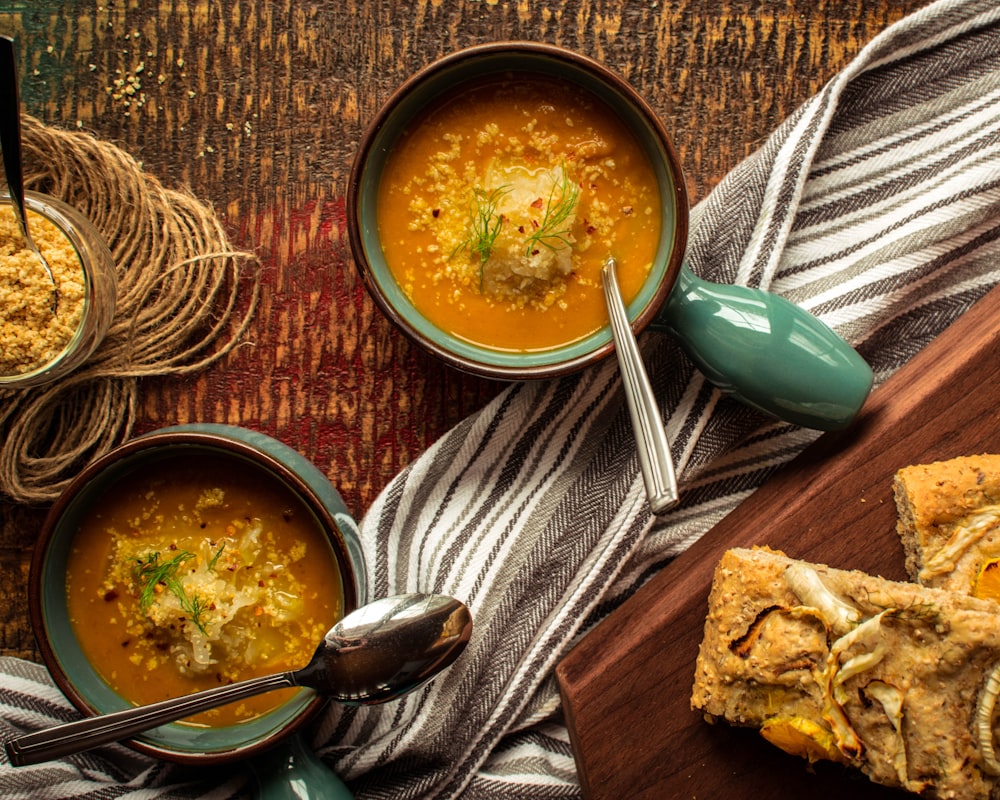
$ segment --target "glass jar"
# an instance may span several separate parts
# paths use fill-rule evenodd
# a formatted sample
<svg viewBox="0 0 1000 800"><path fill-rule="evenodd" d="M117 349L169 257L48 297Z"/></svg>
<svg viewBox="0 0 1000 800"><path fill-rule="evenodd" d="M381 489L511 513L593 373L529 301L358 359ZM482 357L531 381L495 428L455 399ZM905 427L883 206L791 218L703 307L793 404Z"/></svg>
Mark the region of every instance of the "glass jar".
<svg viewBox="0 0 1000 800"><path fill-rule="evenodd" d="M81 264L84 290L81 318L75 330L62 350L51 360L25 372L0 375L0 389L19 389L43 385L66 375L84 364L104 339L114 317L117 293L116 265L107 244L93 223L77 210L59 199L29 190L25 195L25 209L47 218L67 237L75 250ZM0 207L13 204L6 193L0 195Z"/></svg>

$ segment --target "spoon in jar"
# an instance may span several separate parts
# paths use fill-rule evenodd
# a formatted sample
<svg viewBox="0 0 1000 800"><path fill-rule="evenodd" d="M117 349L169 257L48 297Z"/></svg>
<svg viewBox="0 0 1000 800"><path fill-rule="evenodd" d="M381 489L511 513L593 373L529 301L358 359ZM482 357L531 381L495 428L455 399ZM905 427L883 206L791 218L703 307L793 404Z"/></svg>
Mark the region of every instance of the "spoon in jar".
<svg viewBox="0 0 1000 800"><path fill-rule="evenodd" d="M8 191L14 214L26 244L40 262L53 285L51 306L53 314L57 312L58 302L57 283L50 265L40 251L30 233L24 196L18 80L14 42L10 37L0 36L0 143Z"/></svg>
<svg viewBox="0 0 1000 800"><path fill-rule="evenodd" d="M353 611L333 626L319 645L308 665L299 670L259 677L151 704L93 717L20 736L4 745L12 766L23 766L55 759L128 738L155 727L184 718L209 709L280 688L308 687L339 702L352 705L376 704L395 699L423 684L455 661L471 637L472 617L466 605L448 596L413 593L382 598Z"/></svg>
<svg viewBox="0 0 1000 800"><path fill-rule="evenodd" d="M609 256L602 269L603 284L615 347L623 379L624 389L636 440L640 465L651 511L655 515L664 513L678 503L678 489L667 436L654 394L641 358L636 340L628 321L627 314L617 281L615 259Z"/></svg>

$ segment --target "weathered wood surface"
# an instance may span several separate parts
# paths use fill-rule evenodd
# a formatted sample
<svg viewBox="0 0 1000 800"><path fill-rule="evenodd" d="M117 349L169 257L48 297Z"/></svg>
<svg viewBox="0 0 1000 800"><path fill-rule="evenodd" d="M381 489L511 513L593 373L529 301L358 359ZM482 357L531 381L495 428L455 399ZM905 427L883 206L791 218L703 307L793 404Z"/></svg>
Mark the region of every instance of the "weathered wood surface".
<svg viewBox="0 0 1000 800"><path fill-rule="evenodd" d="M629 79L659 112L676 139L693 203L701 198L778 124L886 26L927 3L923 0L625 0L562 0L558 2L487 0L0 0L0 32L18 38L22 100L28 111L49 124L85 129L122 146L169 187L185 187L214 206L230 228L235 244L259 252L265 269L263 300L246 345L206 372L183 379L145 381L138 432L187 421L219 421L254 426L301 450L326 472L359 518L386 483L445 430L499 393L501 384L459 374L414 350L378 313L359 283L346 241L344 202L348 169L364 126L397 84L419 67L459 47L495 40L528 39L559 44L600 59ZM42 510L0 504L0 654L37 658L27 619L25 590L30 552Z"/></svg>

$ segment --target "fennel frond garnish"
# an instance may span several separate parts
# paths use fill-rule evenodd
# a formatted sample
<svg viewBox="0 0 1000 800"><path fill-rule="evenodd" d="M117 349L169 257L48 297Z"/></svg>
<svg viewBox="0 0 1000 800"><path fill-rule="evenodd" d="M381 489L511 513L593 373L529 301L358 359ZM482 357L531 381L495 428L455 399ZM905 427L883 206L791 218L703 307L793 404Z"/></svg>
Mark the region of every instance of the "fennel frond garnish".
<svg viewBox="0 0 1000 800"><path fill-rule="evenodd" d="M472 255L478 256L480 269L480 281L482 281L482 268L489 259L494 245L502 229L504 218L498 211L499 202L511 189L507 186L501 186L489 192L476 186L473 190L473 200L470 211L470 219L469 236L457 246L453 254L465 249L469 250Z"/></svg>
<svg viewBox="0 0 1000 800"><path fill-rule="evenodd" d="M145 612L155 600L158 586L162 585L176 597L181 608L202 633L207 633L201 618L206 608L199 596L190 597L176 575L184 563L195 557L192 553L181 549L174 557L167 561L161 561L160 552L149 552L136 566L136 577L141 585L139 600L141 609Z"/></svg>
<svg viewBox="0 0 1000 800"><path fill-rule="evenodd" d="M571 245L569 238L571 231L568 227L561 227L573 213L580 194L580 186L571 179L566 171L562 170L561 180L553 182L542 220L537 228L527 236L526 256L535 254L539 245L552 250Z"/></svg>
<svg viewBox="0 0 1000 800"><path fill-rule="evenodd" d="M224 540L222 543L209 561L207 567L209 571L214 570L217 562L226 546L226 542Z"/></svg>

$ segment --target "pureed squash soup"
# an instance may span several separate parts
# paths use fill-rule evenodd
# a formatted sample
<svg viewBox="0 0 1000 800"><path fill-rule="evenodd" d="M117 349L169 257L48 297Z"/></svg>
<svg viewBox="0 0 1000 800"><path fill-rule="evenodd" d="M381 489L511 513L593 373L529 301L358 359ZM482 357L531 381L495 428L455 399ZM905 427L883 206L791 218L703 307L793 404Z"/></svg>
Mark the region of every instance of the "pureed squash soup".
<svg viewBox="0 0 1000 800"><path fill-rule="evenodd" d="M437 100L401 134L387 158L378 193L377 222L385 260L397 283L419 312L439 328L477 345L508 351L536 351L565 345L590 335L608 323L599 270L611 254L617 258L619 282L626 304L637 295L652 266L661 233L661 206L656 174L641 144L613 111L586 88L554 77L511 73L459 88Z"/></svg>
<svg viewBox="0 0 1000 800"><path fill-rule="evenodd" d="M120 695L134 704L145 704L232 682L305 666L327 630L342 616L344 599L340 572L330 545L317 520L296 494L254 464L203 452L168 456L148 463L114 483L82 521L72 545L67 568L67 597L71 623L83 651L100 676ZM276 708L298 690L285 689L234 703L191 717L187 723L219 727L249 720Z"/></svg>

